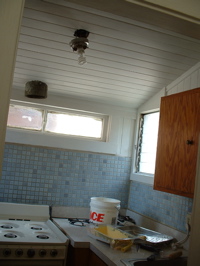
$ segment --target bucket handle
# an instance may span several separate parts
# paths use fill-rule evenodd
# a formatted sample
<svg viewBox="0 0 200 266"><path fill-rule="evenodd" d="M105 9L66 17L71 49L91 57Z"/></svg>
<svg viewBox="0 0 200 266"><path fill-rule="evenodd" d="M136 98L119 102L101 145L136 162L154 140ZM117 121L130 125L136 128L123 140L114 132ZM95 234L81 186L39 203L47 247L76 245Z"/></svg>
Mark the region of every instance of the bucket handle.
<svg viewBox="0 0 200 266"><path fill-rule="evenodd" d="M120 208L120 207L115 206L115 207L119 212Z"/></svg>

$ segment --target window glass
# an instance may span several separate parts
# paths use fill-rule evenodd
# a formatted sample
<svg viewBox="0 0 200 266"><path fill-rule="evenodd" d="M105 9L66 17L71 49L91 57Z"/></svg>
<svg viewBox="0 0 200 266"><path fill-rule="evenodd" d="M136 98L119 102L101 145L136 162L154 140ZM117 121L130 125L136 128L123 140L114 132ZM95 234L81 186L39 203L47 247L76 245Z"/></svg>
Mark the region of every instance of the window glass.
<svg viewBox="0 0 200 266"><path fill-rule="evenodd" d="M42 130L43 120L43 110L32 108L15 105L10 105L9 110L7 125L10 127L20 128L36 130Z"/></svg>
<svg viewBox="0 0 200 266"><path fill-rule="evenodd" d="M98 118L94 117L84 116L77 114L63 114L55 112L48 112L47 116L47 120L46 124L45 131L56 133L71 135L87 137L102 139L102 136L103 118Z"/></svg>
<svg viewBox="0 0 200 266"><path fill-rule="evenodd" d="M48 132L60 134L70 135L82 137L91 138L102 141L106 141L108 128L108 116L99 114L93 114L87 113L80 111L72 111L60 112L56 110L54 111L50 111L45 108L33 108L24 106L16 105L10 105L7 124L8 127L35 130L48 133Z"/></svg>
<svg viewBox="0 0 200 266"><path fill-rule="evenodd" d="M159 112L154 112L156 113L143 114L141 118L140 128L138 142L137 156L136 165L137 172L145 173L150 174L154 174L155 168L156 153L157 147L158 128L159 122Z"/></svg>

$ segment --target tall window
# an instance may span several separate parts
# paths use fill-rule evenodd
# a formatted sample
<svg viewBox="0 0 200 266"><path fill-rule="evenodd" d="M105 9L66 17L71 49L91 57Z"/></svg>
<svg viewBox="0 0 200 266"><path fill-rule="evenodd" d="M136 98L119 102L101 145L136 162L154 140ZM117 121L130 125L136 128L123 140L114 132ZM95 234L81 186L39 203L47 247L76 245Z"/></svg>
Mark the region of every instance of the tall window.
<svg viewBox="0 0 200 266"><path fill-rule="evenodd" d="M159 120L159 112L155 112L153 113L143 114L141 115L139 131L138 140L137 152L136 161L136 172L150 174L154 174L155 168L156 153L157 145L158 130Z"/></svg>

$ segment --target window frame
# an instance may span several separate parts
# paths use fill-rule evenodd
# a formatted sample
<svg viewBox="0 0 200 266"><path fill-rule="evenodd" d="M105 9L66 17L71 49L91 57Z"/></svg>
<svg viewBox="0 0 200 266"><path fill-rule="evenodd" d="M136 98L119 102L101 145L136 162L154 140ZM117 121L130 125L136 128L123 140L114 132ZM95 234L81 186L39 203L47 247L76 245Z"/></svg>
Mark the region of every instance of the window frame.
<svg viewBox="0 0 200 266"><path fill-rule="evenodd" d="M145 113L140 114L140 120L138 134L137 148L136 153L135 168L137 173L152 175L155 175L152 173L148 172L144 172L140 171L140 163L142 156L143 137L144 132L145 128L144 129L145 121L145 116L147 116L155 114L158 118L158 129L159 127L159 111L153 111L155 112L150 112L143 114ZM156 150L155 153L156 155ZM155 167L155 164L154 165Z"/></svg>
<svg viewBox="0 0 200 266"><path fill-rule="evenodd" d="M147 114L151 113L160 112L160 109L158 108L155 109L141 112L139 112L137 118L137 122L136 126L135 133L133 152L132 161L132 167L131 171L130 180L139 182L151 185L153 185L154 181L154 174L145 173L139 172L137 172L136 165L137 156L138 142L139 138L140 120L141 116Z"/></svg>
<svg viewBox="0 0 200 266"><path fill-rule="evenodd" d="M73 138L83 139L87 140L91 140L101 142L106 142L108 141L109 129L109 125L110 117L109 115L97 113L89 112L82 110L74 110L65 108L48 106L36 104L21 102L17 102L14 101L10 102L10 105L25 107L30 108L41 110L43 114L42 130L38 130L22 128L18 127L6 126L11 130L16 130L34 132L44 134L53 135L58 137ZM89 137L85 136L71 135L67 134L50 132L45 130L45 128L47 121L47 116L48 112L56 112L62 114L72 114L97 118L101 118L102 120L102 131L101 138Z"/></svg>

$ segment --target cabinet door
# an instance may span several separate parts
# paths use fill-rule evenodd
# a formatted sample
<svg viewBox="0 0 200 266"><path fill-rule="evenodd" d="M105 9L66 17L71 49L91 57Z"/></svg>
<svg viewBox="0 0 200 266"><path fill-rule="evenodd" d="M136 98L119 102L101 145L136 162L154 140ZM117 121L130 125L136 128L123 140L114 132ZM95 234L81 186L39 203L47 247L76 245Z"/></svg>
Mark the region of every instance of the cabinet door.
<svg viewBox="0 0 200 266"><path fill-rule="evenodd" d="M68 247L67 261L66 266L88 266L88 260L90 252L89 248L75 248L70 244Z"/></svg>
<svg viewBox="0 0 200 266"><path fill-rule="evenodd" d="M198 140L200 129L200 89L196 89L164 97L161 99L160 116L158 139L155 174L154 181L154 189L184 196L193 197L195 181L196 165L197 158Z"/></svg>
<svg viewBox="0 0 200 266"><path fill-rule="evenodd" d="M89 261L89 262L88 266L108 266L105 262L98 257L95 253L90 250Z"/></svg>
<svg viewBox="0 0 200 266"><path fill-rule="evenodd" d="M75 248L70 244L68 247L67 261L66 266L108 266L108 265L92 251L88 248Z"/></svg>

